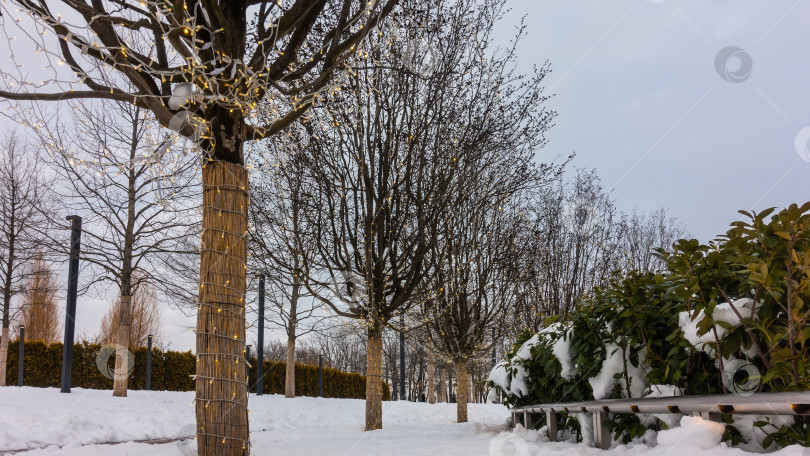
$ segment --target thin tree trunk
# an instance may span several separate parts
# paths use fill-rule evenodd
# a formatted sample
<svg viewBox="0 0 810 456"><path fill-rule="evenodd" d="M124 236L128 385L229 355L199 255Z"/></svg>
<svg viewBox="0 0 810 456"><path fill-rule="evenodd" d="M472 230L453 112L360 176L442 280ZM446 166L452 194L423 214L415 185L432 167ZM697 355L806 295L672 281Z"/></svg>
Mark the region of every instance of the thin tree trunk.
<svg viewBox="0 0 810 456"><path fill-rule="evenodd" d="M367 344L366 393L366 412L365 419L366 423L365 430L368 431L382 429L382 390L381 386L382 360L383 353L382 346L382 327L378 322L374 322L372 327L369 331Z"/></svg>
<svg viewBox="0 0 810 456"><path fill-rule="evenodd" d="M468 377L467 366L467 361L456 361L455 366L458 386L457 391L457 422L462 423L468 421L467 406L470 382Z"/></svg>
<svg viewBox="0 0 810 456"><path fill-rule="evenodd" d="M119 315L115 364L113 395L115 397L127 397L127 391L129 359L129 353L128 348L130 336L131 322L131 296L122 296L119 297Z"/></svg>
<svg viewBox="0 0 810 456"><path fill-rule="evenodd" d="M433 404L435 403L435 365L431 356L428 361L427 371L428 379L428 384L427 399L428 403Z"/></svg>
<svg viewBox="0 0 810 456"><path fill-rule="evenodd" d="M447 396L446 375L446 371L445 367L440 367L439 393L439 403L447 403Z"/></svg>
<svg viewBox="0 0 810 456"><path fill-rule="evenodd" d="M248 197L248 177L244 166L221 161L213 161L205 164L202 171L203 191L203 212L200 269L200 287L196 337L196 411L198 455L203 456L241 456L250 454L248 414L247 364L245 360L245 301L247 248L246 244Z"/></svg>
<svg viewBox="0 0 810 456"><path fill-rule="evenodd" d="M285 398L295 398L295 346L296 342L294 338L287 341L286 364L285 369L286 373L285 384Z"/></svg>
<svg viewBox="0 0 810 456"><path fill-rule="evenodd" d="M0 386L6 386L6 374L7 360L9 341L9 329L6 325L2 329L2 338L0 341Z"/></svg>
<svg viewBox="0 0 810 456"><path fill-rule="evenodd" d="M121 291L119 299L119 320L115 364L113 397L126 397L129 361L129 353L128 349L131 330L131 316L132 276L133 272L132 263L132 257L135 240L134 236L136 213L136 183L137 179L134 166L130 166L128 177L128 192L127 215L123 251L123 262L121 270ZM136 109L132 125L131 137L130 160L135 160L137 152L140 110Z"/></svg>

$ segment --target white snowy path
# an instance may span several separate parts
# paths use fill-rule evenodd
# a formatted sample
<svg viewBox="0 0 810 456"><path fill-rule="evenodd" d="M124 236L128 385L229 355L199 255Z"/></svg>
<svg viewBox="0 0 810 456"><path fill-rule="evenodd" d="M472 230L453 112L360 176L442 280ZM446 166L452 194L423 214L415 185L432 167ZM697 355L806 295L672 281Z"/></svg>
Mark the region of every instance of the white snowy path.
<svg viewBox="0 0 810 456"><path fill-rule="evenodd" d="M498 433L510 414L504 406L470 404L470 423L455 424L455 405L400 402L385 402L383 409L383 430L363 433L364 401L357 400L305 398L287 399L277 395L250 398L251 437L254 445L252 455L432 455L465 456L494 454L524 456L600 455L605 456L650 454L654 455L691 456L715 455L730 456L751 455L740 450L716 446L706 449L692 445L688 436L675 444L652 447L646 445L622 446L606 451L568 443L548 443L541 433L518 430L516 434ZM113 398L110 391L74 389L71 394L62 394L56 389L2 387L0 391L0 456L10 450L33 449L16 455L107 456L114 455L195 456L193 440L158 444L136 443L132 440L172 439L192 435L194 427L193 393L131 391L129 398ZM773 453L782 456L810 456L810 452L798 446ZM115 445L99 444L101 442L130 442ZM507 438L511 438L507 445L498 445ZM499 448L503 451L489 453Z"/></svg>

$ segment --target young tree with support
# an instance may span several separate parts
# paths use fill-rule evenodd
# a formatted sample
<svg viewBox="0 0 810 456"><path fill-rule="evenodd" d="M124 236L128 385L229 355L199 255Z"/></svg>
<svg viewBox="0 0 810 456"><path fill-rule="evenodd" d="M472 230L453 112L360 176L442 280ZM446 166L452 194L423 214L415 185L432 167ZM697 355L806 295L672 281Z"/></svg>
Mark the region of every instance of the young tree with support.
<svg viewBox="0 0 810 456"><path fill-rule="evenodd" d="M302 116L323 94L336 89L331 83L336 73L344 72L344 60L357 51L361 42L394 7L397 0L346 0L334 2L323 0L254 1L128 0L59 1L54 8L43 0L16 0L0 5L5 29L18 15L18 7L36 21L33 28L22 22L16 32L34 41L56 67L64 63L73 75L55 69L47 81L28 82L25 68L2 69L0 98L34 101L101 98L128 102L150 111L160 123L195 141L205 161L202 176L204 198L197 336L197 439L200 456L242 455L250 452L247 412L247 372L245 366L245 329L246 245L248 193L244 154L244 143L277 135ZM271 116L256 117L258 106L270 106ZM132 85L132 91L121 84L122 79Z"/></svg>

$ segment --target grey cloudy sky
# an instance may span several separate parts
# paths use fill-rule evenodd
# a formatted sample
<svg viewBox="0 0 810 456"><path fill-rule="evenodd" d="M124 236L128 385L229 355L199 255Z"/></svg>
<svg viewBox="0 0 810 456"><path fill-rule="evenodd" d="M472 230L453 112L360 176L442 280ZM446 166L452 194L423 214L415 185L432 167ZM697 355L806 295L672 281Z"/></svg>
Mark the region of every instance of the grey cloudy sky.
<svg viewBox="0 0 810 456"><path fill-rule="evenodd" d="M796 148L797 135L810 125L810 0L509 0L510 11L501 25L499 35L504 42L510 37L514 25L525 15L528 34L519 47L520 66L524 71L550 60L553 70L547 80L547 92L556 94L548 106L559 113L555 127L548 133L549 146L538 155L541 160L576 151L575 166L598 169L604 187L611 188L620 210L669 208L693 236L705 241L725 231L739 209L760 209L810 200L810 169L809 128ZM752 64L749 76L742 82L729 82L715 69L716 54L729 46L741 48ZM166 335L173 349L193 349L193 318L168 309L165 313ZM77 334L94 335L109 300L80 298ZM725 67L733 76L746 63L732 57ZM9 64L5 50L0 45L0 66ZM7 128L12 123L0 117L0 125Z"/></svg>
<svg viewBox="0 0 810 456"><path fill-rule="evenodd" d="M520 66L524 68L550 60L553 71L547 79L548 92L556 94L548 105L559 113L555 127L548 133L549 145L539 158L576 151L575 166L598 169L604 187L613 189L618 206L625 210L668 207L693 236L705 241L725 231L740 209L760 209L810 200L808 130L802 136L800 155L795 145L798 133L810 125L810 2L791 0L654 0L534 0L509 0L510 9L500 34L505 38L524 14L528 33L519 48ZM737 83L724 80L716 69L715 60L719 50L735 45L750 57L751 70L747 79ZM720 66L732 73L745 73L741 59L734 56Z"/></svg>

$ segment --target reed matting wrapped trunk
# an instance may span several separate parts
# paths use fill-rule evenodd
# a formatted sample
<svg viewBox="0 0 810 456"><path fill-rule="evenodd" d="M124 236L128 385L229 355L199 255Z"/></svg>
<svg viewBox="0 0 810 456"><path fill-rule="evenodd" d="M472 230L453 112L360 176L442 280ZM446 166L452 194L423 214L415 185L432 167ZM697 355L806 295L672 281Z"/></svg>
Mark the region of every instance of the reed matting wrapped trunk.
<svg viewBox="0 0 810 456"><path fill-rule="evenodd" d="M202 238L201 243L199 303L196 333L196 410L198 455L203 456L222 456L249 455L250 449L247 403L248 399L247 364L245 357L245 304L248 216L248 182L247 171L243 166L220 161L213 161L205 164L202 171L203 189Z"/></svg>

